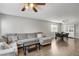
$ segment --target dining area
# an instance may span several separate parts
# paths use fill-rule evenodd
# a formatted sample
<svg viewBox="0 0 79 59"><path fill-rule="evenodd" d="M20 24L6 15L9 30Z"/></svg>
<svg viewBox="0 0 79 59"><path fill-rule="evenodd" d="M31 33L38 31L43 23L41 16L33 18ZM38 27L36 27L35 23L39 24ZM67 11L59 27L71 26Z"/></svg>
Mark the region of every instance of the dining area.
<svg viewBox="0 0 79 59"><path fill-rule="evenodd" d="M64 40L64 38L68 39L69 37L69 33L62 32L60 33L56 32L58 33L55 33L55 37L56 41L59 37L60 40Z"/></svg>

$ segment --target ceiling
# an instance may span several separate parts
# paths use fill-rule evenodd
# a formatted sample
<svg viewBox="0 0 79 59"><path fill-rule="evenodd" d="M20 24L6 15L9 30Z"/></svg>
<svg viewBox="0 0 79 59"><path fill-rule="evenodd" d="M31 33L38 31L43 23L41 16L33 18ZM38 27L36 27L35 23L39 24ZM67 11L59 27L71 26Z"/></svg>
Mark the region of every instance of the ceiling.
<svg viewBox="0 0 79 59"><path fill-rule="evenodd" d="M74 23L74 20L78 20L79 19L78 15L79 17L79 4L77 3L48 3L44 6L39 6L38 11L37 13L32 10L27 10L23 12L21 10L23 6L23 4L21 3L0 3L0 12L1 14L5 14L17 16L25 17L32 18L36 19L45 20L56 22L63 22L61 21L65 22L73 20Z"/></svg>

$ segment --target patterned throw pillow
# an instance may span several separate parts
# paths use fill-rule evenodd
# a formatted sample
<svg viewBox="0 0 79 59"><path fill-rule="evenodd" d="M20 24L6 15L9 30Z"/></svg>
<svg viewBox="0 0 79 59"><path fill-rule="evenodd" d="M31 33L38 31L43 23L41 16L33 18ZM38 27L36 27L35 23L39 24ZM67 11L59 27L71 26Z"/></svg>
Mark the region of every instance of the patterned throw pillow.
<svg viewBox="0 0 79 59"><path fill-rule="evenodd" d="M17 37L18 36L8 36L8 39L9 43L14 42L16 42L18 40Z"/></svg>
<svg viewBox="0 0 79 59"><path fill-rule="evenodd" d="M1 36L0 37L0 42L6 42L7 44L8 40L7 36L3 35Z"/></svg>
<svg viewBox="0 0 79 59"><path fill-rule="evenodd" d="M0 50L8 49L9 47L9 45L4 42L1 42L0 45Z"/></svg>

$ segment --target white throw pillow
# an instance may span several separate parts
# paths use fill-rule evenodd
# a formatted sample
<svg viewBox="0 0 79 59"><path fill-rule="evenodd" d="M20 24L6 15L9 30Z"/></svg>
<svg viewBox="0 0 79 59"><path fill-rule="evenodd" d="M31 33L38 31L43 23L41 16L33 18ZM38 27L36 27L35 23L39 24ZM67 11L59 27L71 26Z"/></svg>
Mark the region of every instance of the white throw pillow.
<svg viewBox="0 0 79 59"><path fill-rule="evenodd" d="M39 38L42 37L42 34L37 34L38 39Z"/></svg>

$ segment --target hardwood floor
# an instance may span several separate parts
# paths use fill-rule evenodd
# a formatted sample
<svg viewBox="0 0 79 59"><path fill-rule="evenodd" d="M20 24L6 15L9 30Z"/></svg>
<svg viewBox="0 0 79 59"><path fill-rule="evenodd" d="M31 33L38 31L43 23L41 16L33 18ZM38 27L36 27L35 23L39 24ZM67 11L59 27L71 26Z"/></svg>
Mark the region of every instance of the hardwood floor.
<svg viewBox="0 0 79 59"><path fill-rule="evenodd" d="M52 43L53 44L41 47L41 50L36 50L26 54L28 55L26 56L79 56L79 39L70 39L58 40L60 39L56 40L54 39L53 38ZM23 56L24 54L23 55L23 50L21 49L19 49L19 56Z"/></svg>

